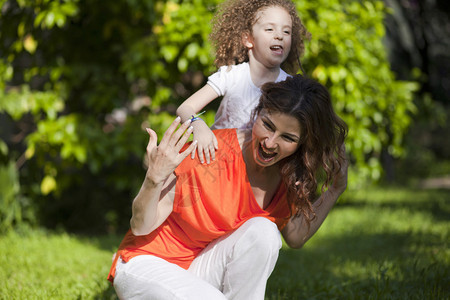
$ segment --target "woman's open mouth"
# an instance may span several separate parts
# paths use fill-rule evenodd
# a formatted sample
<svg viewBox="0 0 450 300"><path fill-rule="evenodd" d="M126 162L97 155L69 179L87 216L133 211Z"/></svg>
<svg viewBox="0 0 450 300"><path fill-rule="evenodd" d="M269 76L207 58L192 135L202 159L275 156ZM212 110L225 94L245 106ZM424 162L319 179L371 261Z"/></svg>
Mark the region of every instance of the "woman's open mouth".
<svg viewBox="0 0 450 300"><path fill-rule="evenodd" d="M268 162L272 160L277 154L277 152L272 152L265 149L262 145L263 144L259 144L258 151L258 155L264 162Z"/></svg>

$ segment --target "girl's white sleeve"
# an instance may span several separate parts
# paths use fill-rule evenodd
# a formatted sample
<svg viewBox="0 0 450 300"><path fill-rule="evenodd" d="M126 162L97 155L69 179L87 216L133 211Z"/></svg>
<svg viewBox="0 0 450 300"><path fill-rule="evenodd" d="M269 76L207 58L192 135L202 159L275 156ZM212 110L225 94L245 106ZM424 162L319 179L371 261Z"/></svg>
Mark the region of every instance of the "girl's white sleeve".
<svg viewBox="0 0 450 300"><path fill-rule="evenodd" d="M221 66L217 72L209 76L207 84L211 86L219 96L224 96L227 91L227 83L229 83L230 78L232 75L232 67L228 66Z"/></svg>

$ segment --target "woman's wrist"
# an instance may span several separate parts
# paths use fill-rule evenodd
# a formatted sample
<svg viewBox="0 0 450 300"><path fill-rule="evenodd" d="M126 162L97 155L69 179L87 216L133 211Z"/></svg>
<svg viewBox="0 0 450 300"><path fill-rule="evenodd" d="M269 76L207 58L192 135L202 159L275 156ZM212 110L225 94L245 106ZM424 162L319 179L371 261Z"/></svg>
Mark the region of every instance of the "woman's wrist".
<svg viewBox="0 0 450 300"><path fill-rule="evenodd" d="M152 172L147 171L144 182L146 186L151 187L155 187L163 184L166 178L164 178L161 176L157 176Z"/></svg>
<svg viewBox="0 0 450 300"><path fill-rule="evenodd" d="M335 201L345 192L346 188L338 187L336 187L333 185L332 184L328 190L328 191L331 197L335 199Z"/></svg>

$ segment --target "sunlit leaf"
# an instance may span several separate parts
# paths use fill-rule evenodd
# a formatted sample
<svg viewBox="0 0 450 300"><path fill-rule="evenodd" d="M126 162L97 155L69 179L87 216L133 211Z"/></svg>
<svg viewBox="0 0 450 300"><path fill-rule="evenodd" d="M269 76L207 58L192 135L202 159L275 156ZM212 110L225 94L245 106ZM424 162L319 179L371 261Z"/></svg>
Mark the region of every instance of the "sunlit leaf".
<svg viewBox="0 0 450 300"><path fill-rule="evenodd" d="M33 37L33 36L29 34L29 35L26 36L24 40L24 46L25 50L26 50L31 54L33 54L36 50L37 46L37 42Z"/></svg>
<svg viewBox="0 0 450 300"><path fill-rule="evenodd" d="M44 177L41 183L41 191L43 195L47 195L56 189L57 186L55 178L47 175L47 176Z"/></svg>

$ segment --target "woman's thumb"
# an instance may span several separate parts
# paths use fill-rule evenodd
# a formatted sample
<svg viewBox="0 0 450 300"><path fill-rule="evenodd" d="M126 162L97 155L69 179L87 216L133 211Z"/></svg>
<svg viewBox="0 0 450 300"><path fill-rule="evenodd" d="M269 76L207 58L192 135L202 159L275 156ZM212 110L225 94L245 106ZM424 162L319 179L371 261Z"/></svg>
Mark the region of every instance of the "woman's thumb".
<svg viewBox="0 0 450 300"><path fill-rule="evenodd" d="M156 146L157 142L157 136L156 132L149 128L146 128L147 133L148 131L149 136L149 140L147 148L151 148L155 146Z"/></svg>

